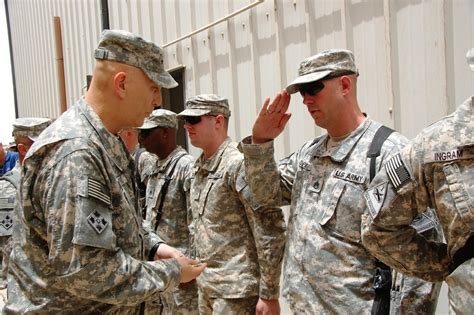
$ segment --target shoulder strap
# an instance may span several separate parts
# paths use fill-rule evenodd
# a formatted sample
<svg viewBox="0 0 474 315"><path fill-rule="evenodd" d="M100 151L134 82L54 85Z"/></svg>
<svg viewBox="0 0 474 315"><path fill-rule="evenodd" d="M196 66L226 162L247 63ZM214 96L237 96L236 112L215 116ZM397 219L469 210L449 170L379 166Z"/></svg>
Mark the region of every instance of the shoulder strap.
<svg viewBox="0 0 474 315"><path fill-rule="evenodd" d="M165 177L165 182L162 187L161 192L161 196L159 205L157 209L157 213L154 230L155 232L157 229L162 216L162 210L164 202L165 197L170 183L172 178L171 177L175 169L178 162L182 157L186 155L186 153L182 152L175 160L173 165L167 173Z"/></svg>
<svg viewBox="0 0 474 315"><path fill-rule="evenodd" d="M375 177L376 169L376 158L380 155L382 146L385 141L394 131L394 130L388 127L382 125L376 132L374 136L366 157L370 157L370 182Z"/></svg>
<svg viewBox="0 0 474 315"><path fill-rule="evenodd" d="M140 206L142 209L142 216L144 220L145 218L145 207L144 202L146 195L146 187L141 181L141 177L139 173L138 165L139 163L139 159L141 155L145 150L144 148L138 148L138 149L134 157L134 166L135 180L137 185L139 197L139 202Z"/></svg>

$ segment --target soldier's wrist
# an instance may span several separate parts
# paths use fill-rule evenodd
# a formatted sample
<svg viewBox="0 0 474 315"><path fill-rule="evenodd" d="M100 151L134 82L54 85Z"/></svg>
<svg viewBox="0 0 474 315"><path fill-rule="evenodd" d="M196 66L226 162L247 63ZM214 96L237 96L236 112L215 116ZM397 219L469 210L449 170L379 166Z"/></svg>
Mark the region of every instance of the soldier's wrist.
<svg viewBox="0 0 474 315"><path fill-rule="evenodd" d="M157 242L151 249L148 256L148 260L151 261L156 260L154 259L160 245L164 243L165 242Z"/></svg>

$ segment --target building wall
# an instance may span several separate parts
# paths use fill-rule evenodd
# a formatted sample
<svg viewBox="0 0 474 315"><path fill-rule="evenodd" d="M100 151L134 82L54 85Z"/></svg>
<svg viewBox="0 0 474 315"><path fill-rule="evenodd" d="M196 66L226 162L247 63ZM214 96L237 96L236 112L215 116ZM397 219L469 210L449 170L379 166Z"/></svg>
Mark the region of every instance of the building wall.
<svg viewBox="0 0 474 315"><path fill-rule="evenodd" d="M293 0L266 0L250 9L208 29L165 48L165 61L168 69L185 66L184 97L202 93L216 93L229 97L232 112L231 135L237 140L249 134L255 117L265 97L274 95L296 76L298 63L304 58L328 48L341 47L353 50L361 74L358 81L359 106L370 116L412 137L425 126L452 111L474 91L474 75L468 70L465 57L467 50L474 45L474 2L467 0ZM85 92L86 75L91 74L93 63L93 50L101 33L100 0L7 0L12 39L19 116L43 116L56 117L60 114L57 68L54 41L53 16L61 17L67 102L69 106ZM205 0L109 0L110 27L129 30L163 45L204 26L252 3L252 0L209 1ZM322 132L313 122L307 113L299 95L293 95L290 109L293 115L284 133L276 142L277 156L282 157Z"/></svg>

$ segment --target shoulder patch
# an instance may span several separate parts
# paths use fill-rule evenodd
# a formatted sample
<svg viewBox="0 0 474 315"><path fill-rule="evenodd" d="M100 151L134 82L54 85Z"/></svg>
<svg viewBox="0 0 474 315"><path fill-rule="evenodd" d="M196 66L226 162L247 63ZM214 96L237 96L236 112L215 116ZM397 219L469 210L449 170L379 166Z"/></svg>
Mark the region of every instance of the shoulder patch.
<svg viewBox="0 0 474 315"><path fill-rule="evenodd" d="M399 153L388 160L385 165L385 169L388 176L394 188L398 191L404 184L410 180L410 174L408 170L403 162Z"/></svg>
<svg viewBox="0 0 474 315"><path fill-rule="evenodd" d="M381 184L380 184L369 189L364 193L364 197L366 200L367 205L372 218L375 218L378 214L381 208L383 203L386 196L387 188L388 183L386 182Z"/></svg>
<svg viewBox="0 0 474 315"><path fill-rule="evenodd" d="M0 214L0 227L2 227L6 230L9 230L13 225L13 219L11 211L6 212L2 211Z"/></svg>
<svg viewBox="0 0 474 315"><path fill-rule="evenodd" d="M98 211L94 211L94 212L90 214L87 218L87 221L93 228L98 234L100 234L104 231L108 224L108 223L105 219Z"/></svg>

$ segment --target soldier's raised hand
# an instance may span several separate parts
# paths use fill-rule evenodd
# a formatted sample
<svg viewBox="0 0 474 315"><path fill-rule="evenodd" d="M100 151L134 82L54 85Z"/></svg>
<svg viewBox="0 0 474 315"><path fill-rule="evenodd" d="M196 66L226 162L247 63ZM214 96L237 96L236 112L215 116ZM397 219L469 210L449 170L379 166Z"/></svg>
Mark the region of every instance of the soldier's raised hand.
<svg viewBox="0 0 474 315"><path fill-rule="evenodd" d="M252 131L252 143L259 144L275 139L283 130L291 116L291 113L287 112L290 100L290 96L285 90L278 92L270 104L270 98L266 98L254 124Z"/></svg>

